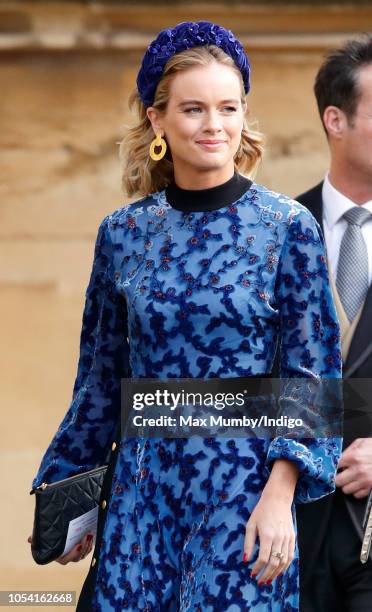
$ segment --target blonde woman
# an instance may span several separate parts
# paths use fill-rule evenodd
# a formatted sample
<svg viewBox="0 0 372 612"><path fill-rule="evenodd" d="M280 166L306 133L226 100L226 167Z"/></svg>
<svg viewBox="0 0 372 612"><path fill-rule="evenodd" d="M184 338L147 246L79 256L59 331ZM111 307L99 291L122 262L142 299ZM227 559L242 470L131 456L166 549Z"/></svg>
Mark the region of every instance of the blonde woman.
<svg viewBox="0 0 372 612"><path fill-rule="evenodd" d="M109 467L103 488L94 556L79 599L78 611L266 611L298 611L298 563L294 502L309 502L332 492L341 443L339 438L316 440L237 438L114 438L120 411L120 378L231 378L269 375L278 336L281 341L281 376L340 377L339 329L327 279L322 238L317 223L305 207L248 179L263 154L260 135L248 129L246 115L251 67L243 48L232 32L209 22L186 22L160 32L145 53L130 104L135 106L139 118L120 145L124 162L123 183L126 192L139 198L109 215L100 224L83 319L80 358L72 403L42 462L32 486L60 479L102 464L111 449ZM92 548L84 539L80 553L75 547L60 563L77 560Z"/></svg>

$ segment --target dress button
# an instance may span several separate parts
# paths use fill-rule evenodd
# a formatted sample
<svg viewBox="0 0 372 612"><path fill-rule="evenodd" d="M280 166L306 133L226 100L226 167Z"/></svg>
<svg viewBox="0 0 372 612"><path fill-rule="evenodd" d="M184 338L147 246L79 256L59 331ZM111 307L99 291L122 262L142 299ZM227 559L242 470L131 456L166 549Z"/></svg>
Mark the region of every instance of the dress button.
<svg viewBox="0 0 372 612"><path fill-rule="evenodd" d="M104 510L107 504L106 500L103 500L101 504L101 505Z"/></svg>
<svg viewBox="0 0 372 612"><path fill-rule="evenodd" d="M91 563L91 567L95 567L94 566L96 563L96 559L94 556Z"/></svg>
<svg viewBox="0 0 372 612"><path fill-rule="evenodd" d="M112 445L112 451L114 451L115 450L117 446L116 442L113 442Z"/></svg>

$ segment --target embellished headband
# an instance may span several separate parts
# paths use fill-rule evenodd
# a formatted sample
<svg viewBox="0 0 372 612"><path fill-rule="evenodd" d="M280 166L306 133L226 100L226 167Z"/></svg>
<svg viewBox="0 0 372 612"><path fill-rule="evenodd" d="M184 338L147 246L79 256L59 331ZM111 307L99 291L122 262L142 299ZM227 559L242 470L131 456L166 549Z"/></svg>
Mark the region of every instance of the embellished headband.
<svg viewBox="0 0 372 612"><path fill-rule="evenodd" d="M143 58L141 66L137 76L137 88L141 99L145 107L152 106L157 86L161 78L165 65L172 56L181 51L198 46L213 44L223 49L235 62L242 74L245 93L249 93L250 85L250 66L248 58L241 44L231 31L208 21L200 21L196 22L181 22L173 28L167 28L161 31L156 38L148 47Z"/></svg>

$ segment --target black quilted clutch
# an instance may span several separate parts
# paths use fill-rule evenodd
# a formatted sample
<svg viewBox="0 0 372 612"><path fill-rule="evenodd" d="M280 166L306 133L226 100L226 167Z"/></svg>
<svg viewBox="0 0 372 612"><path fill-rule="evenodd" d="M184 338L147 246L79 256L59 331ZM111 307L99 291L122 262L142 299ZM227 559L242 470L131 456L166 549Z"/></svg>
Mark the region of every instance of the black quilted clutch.
<svg viewBox="0 0 372 612"><path fill-rule="evenodd" d="M46 564L59 558L64 550L70 521L95 508L99 503L104 478L108 465L105 465L50 484L43 483L38 487L31 490L29 494L35 494L35 509L31 548L32 556L37 564Z"/></svg>

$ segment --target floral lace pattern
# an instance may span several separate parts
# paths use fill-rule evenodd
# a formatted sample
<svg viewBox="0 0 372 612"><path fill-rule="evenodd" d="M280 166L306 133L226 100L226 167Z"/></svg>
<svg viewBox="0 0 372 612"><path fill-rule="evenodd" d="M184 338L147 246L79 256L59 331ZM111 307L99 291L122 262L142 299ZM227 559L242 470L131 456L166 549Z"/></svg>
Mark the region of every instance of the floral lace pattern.
<svg viewBox="0 0 372 612"><path fill-rule="evenodd" d="M107 459L120 411L120 378L207 378L261 375L270 372L279 336L282 377L341 378L341 360L339 327L328 281L323 239L317 221L303 205L254 183L248 191L234 203L212 211L190 213L173 209L161 190L106 216L99 228L83 316L78 369L71 404L43 458L32 486L55 481L102 464ZM252 562L242 564L245 526L265 484L274 459L285 458L295 462L301 471L295 493L295 503L307 503L332 492L341 446L341 438L289 439L279 437L273 440L251 438L121 439L100 548L92 611L116 610L177 611L298 611L298 552L286 574L260 589L249 573L259 550L256 546Z"/></svg>

